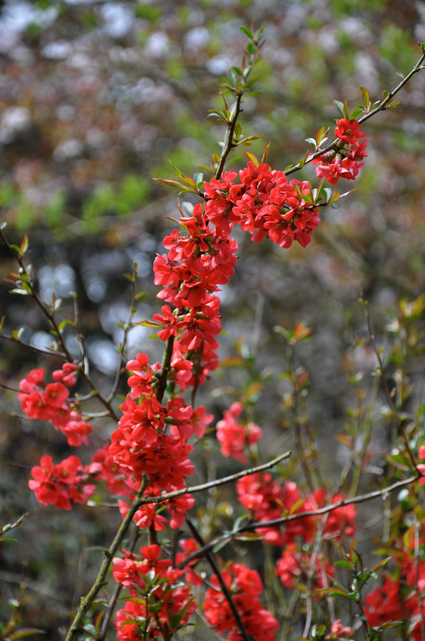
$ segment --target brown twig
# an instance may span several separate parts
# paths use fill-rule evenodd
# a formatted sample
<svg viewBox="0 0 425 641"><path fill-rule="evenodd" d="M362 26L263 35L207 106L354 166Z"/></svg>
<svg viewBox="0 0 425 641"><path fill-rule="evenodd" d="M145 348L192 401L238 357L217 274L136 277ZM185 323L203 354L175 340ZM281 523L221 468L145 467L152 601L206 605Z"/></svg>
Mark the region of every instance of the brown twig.
<svg viewBox="0 0 425 641"><path fill-rule="evenodd" d="M14 523L10 524L7 524L1 527L0 528L0 537L4 535L7 532L20 526L25 519L28 515L28 512L27 512L17 519Z"/></svg>
<svg viewBox="0 0 425 641"><path fill-rule="evenodd" d="M415 458L409 444L409 440L404 428L402 419L396 409L388 387L388 384L384 372L383 364L379 350L377 348L372 330L370 316L367 309L367 301L365 301L364 307L370 341L378 361L381 378L383 382L385 393L393 415L397 421L399 429L403 439L405 447L413 467L417 474L421 474L418 470Z"/></svg>
<svg viewBox="0 0 425 641"><path fill-rule="evenodd" d="M264 471L273 467L291 456L291 452L287 452L264 464L233 474L229 476L199 485L185 488L157 496L140 498L138 506L147 504L158 503L190 493L192 494L203 491L223 485L256 473Z"/></svg>
<svg viewBox="0 0 425 641"><path fill-rule="evenodd" d="M236 607L231 594L225 582L212 552L209 550L206 554L206 559L217 578L223 593L227 601L232 612L241 635L245 641L251 641L250 637L247 633L239 613ZM186 517L186 521L195 539L201 546L205 546L205 543L202 537L194 525L188 517Z"/></svg>
<svg viewBox="0 0 425 641"><path fill-rule="evenodd" d="M65 342L54 317L54 311L50 311L38 296L33 285L30 276L25 282L29 289L28 293L47 319L51 327L58 342L61 352L58 354L67 361L73 363L74 359L67 348ZM21 255L14 251L10 244L0 229L0 237L9 252L15 259L18 263L20 267L20 274L29 276ZM106 408L111 418L118 423L118 417L110 402L106 399L96 390L98 399ZM79 372L82 378L94 392L95 386L84 370L84 367L79 367Z"/></svg>
<svg viewBox="0 0 425 641"><path fill-rule="evenodd" d="M218 543L227 539L229 543L234 538L246 532L279 525L305 518L323 515L345 506L355 504L363 503L383 496L401 488L410 485L418 480L422 476L419 474L395 483L385 488L351 498L342 500L336 503L327 505L322 508L314 510L301 512L294 514L267 521L259 522L254 521L238 528L230 533L226 533L217 537L208 543L202 548L187 556L182 565L184 566L191 561L203 556Z"/></svg>

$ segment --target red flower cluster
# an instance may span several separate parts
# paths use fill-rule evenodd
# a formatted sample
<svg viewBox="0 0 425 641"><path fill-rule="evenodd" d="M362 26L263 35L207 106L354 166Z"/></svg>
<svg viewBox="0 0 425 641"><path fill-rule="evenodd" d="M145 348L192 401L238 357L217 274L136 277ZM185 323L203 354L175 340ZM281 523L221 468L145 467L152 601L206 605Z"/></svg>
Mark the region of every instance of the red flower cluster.
<svg viewBox="0 0 425 641"><path fill-rule="evenodd" d="M337 127L335 130L335 135L343 144L338 146L338 151L330 151L311 161L317 165L316 172L317 177L321 179L325 178L330 184L334 185L338 182L339 178L344 178L348 180L353 180L357 177L359 170L365 163L360 161L367 156L366 150L367 142L365 139L362 143L358 143L358 138L363 138L367 135L360 131L360 124L355 120L342 119L337 121Z"/></svg>
<svg viewBox="0 0 425 641"><path fill-rule="evenodd" d="M352 633L351 627L343 625L341 619L338 619L333 622L330 633L324 637L326 641L341 641L344 639L349 639Z"/></svg>
<svg viewBox="0 0 425 641"><path fill-rule="evenodd" d="M276 632L279 628L277 621L268 610L264 609L259 601L259 597L263 590L263 586L258 572L254 571L240 564L232 563L229 568L222 572L222 576L226 585L232 593L233 601L248 635L259 641L274 641ZM220 587L217 577L213 576L211 580L212 587L207 590L204 603L204 610L207 621L220 635L229 631L228 641L243 641L229 604Z"/></svg>
<svg viewBox="0 0 425 641"><path fill-rule="evenodd" d="M21 381L19 386L22 391L17 395L21 403L21 407L29 419L48 420L57 430L61 430L66 437L69 445L77 447L83 444L88 445L88 435L92 430L90 423L83 420L76 403L68 402L69 392L66 386L75 385L77 365L65 363L62 369L54 372L53 377L57 382L44 385L44 368L34 369Z"/></svg>
<svg viewBox="0 0 425 641"><path fill-rule="evenodd" d="M279 518L288 513L297 505L294 513L313 510L315 504L304 498L294 482L289 481L284 484L275 481L269 473L263 474L257 473L238 480L236 486L239 502L253 514L253 518L259 522ZM303 518L288 523L283 527L279 526L260 528L255 532L263 537L265 541L272 545L278 545L283 547L295 541L296 537L301 537L306 543L310 543L313 539L316 528L315 520L311 518Z"/></svg>
<svg viewBox="0 0 425 641"><path fill-rule="evenodd" d="M266 164L262 164L257 167L251 160L245 169L239 172L240 184L235 184L236 172L225 172L220 180L213 179L204 185L206 199L205 212L209 221L215 225L217 233L228 236L234 224L239 224L244 231L249 231L252 235L252 240L259 243L267 235L273 242L284 248L289 248L295 240L305 247L310 243L313 230L319 224L318 209L311 206L311 187L309 183L296 180L288 181L284 172L273 170Z"/></svg>
<svg viewBox="0 0 425 641"><path fill-rule="evenodd" d="M44 505L51 504L61 509L70 510L71 506L70 499L77 503L86 503L95 490L95 485L88 482L91 478L90 470L83 467L79 458L75 456L71 456L64 460L59 465L54 465L51 457L45 454L40 461L40 466L36 466L32 468L31 473L33 480L30 480L28 484L35 494L37 499Z"/></svg>
<svg viewBox="0 0 425 641"><path fill-rule="evenodd" d="M276 568L276 572L283 586L294 589L300 579L306 581L308 576L310 561L310 554L298 551L295 543L290 543L282 553L281 558L277 561ZM315 570L313 576L313 585L314 589L319 589L326 586L327 582L323 580L327 576L334 576L335 572L331 564L323 559L323 555L319 554L316 560Z"/></svg>
<svg viewBox="0 0 425 641"><path fill-rule="evenodd" d="M294 514L314 510L325 504L326 492L322 487L313 494L304 498L294 482L288 481L282 484L274 480L270 473L263 474L257 473L238 480L236 486L239 502L253 514L253 518L258 522L267 521L279 518L287 514ZM262 535L265 541L272 545L278 545L284 547L299 538L305 543L311 543L317 528L316 519L312 517L304 517L278 526L260 528L256 529L257 534ZM340 538L344 532L351 539L355 533L355 524L356 510L353 505L348 505L330 512L323 535L328 538ZM330 502L334 504L345 498L341 495L335 495Z"/></svg>
<svg viewBox="0 0 425 641"><path fill-rule="evenodd" d="M230 456L242 463L247 463L247 458L245 451L246 447L255 443L262 437L262 429L253 423L249 423L244 426L236 422L243 410L243 405L239 402L234 402L228 410L224 412L224 418L217 423L217 439L220 444L221 453L226 457Z"/></svg>
<svg viewBox="0 0 425 641"><path fill-rule="evenodd" d="M404 548L392 558L397 569L393 576L385 575L382 586L373 590L364 598L364 612L369 623L373 626L379 626L391 621L408 620L411 641L422 641L421 622L421 607L423 616L425 616L425 605L422 598L418 599L417 588L422 595L425 588L425 561L415 559L415 542L410 540L410 549ZM404 540L409 542L409 537L405 535ZM425 544L423 539L421 545Z"/></svg>
<svg viewBox="0 0 425 641"><path fill-rule="evenodd" d="M133 600L126 603L123 609L117 612L115 626L118 632L117 637L119 641L136 641L147 638L151 639L159 637L168 638L188 621L189 617L194 611L196 607L192 600L189 586L182 586L180 579L185 571L172 568L171 560L160 560L161 548L157 545L141 547L141 557L123 550L124 558L114 558L113 563L113 574L116 581L127 587ZM143 599L139 598L140 590L144 595Z"/></svg>

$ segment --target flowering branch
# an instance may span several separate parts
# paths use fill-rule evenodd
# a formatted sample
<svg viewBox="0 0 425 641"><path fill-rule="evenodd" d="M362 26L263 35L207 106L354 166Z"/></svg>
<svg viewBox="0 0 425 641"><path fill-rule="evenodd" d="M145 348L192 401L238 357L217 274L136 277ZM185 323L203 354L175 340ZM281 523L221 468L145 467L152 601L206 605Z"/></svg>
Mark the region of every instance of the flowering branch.
<svg viewBox="0 0 425 641"><path fill-rule="evenodd" d="M79 631L83 618L89 609L100 590L106 584L105 579L111 563L114 556L118 550L137 510L138 505L137 501L141 499L149 481L148 477L144 475L143 480L135 500L129 509L121 525L120 526L114 539L108 550L104 550L104 559L95 582L87 595L81 599L80 606L64 640L71 641L75 638Z"/></svg>
<svg viewBox="0 0 425 641"><path fill-rule="evenodd" d="M423 54L413 68L393 90L386 95L382 101L373 109L357 120L359 124L367 120L381 111L385 111L389 106L389 104L392 99L414 75L424 68L423 64L425 60L425 50L422 44ZM296 164L285 171L286 175L289 175L298 171L317 158L328 152L336 149L339 142L338 138L336 138L326 147L310 155L303 161Z"/></svg>
<svg viewBox="0 0 425 641"><path fill-rule="evenodd" d="M54 317L54 306L51 312L38 296L33 285L31 277L26 268L22 258L27 250L28 244L26 237L24 239L24 244L18 252L14 250L0 228L0 238L10 253L19 264L19 276L22 286L22 293L30 295L49 322L55 337L59 343L61 351L59 355L65 359L68 363L73 363L74 359L67 348L59 327ZM111 402L105 398L95 389L95 385L86 373L83 366L78 368L81 376L86 383L96 394L100 401L106 408L110 417L117 422L118 416L112 407Z"/></svg>
<svg viewBox="0 0 425 641"><path fill-rule="evenodd" d="M191 494L203 491L229 483L253 474L267 470L277 465L277 464L291 456L291 452L287 452L264 464L236 473L232 475L196 486L181 489L154 497L144 497L139 499L138 505L158 503L190 493Z"/></svg>
<svg viewBox="0 0 425 641"><path fill-rule="evenodd" d="M230 533L226 533L214 539L208 543L202 548L192 553L185 558L183 565L203 556L212 549L219 543L226 540L229 542L241 534L258 529L271 527L305 518L323 515L345 506L362 503L384 496L396 490L410 485L420 479L422 475L417 475L395 483L385 488L351 498L341 500L335 503L327 505L322 508L297 513L270 520L259 522L252 522L238 528Z"/></svg>

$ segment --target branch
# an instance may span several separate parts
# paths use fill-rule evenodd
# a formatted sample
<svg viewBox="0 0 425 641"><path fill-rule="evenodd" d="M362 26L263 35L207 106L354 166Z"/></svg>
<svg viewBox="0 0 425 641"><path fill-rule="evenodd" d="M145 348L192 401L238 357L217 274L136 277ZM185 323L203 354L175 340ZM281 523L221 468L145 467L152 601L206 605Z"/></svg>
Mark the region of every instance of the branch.
<svg viewBox="0 0 425 641"><path fill-rule="evenodd" d="M417 475L397 482L381 490L378 490L349 499L344 499L335 504L331 504L315 510L302 512L267 521L259 522L252 522L233 531L224 534L214 539L202 548L187 556L185 560L177 567L183 567L188 563L203 556L220 542L226 540L229 542L239 535L249 531L253 531L267 527L272 527L278 525L305 518L323 515L345 506L369 501L383 496L401 488L412 484L421 478L422 475Z"/></svg>
<svg viewBox="0 0 425 641"><path fill-rule="evenodd" d="M24 347L28 348L38 353L48 356L52 356L66 361L67 359L65 355L52 350L50 351L41 349L34 346L30 344L14 338L13 336L9 336L2 333L0 333L0 338L20 345Z"/></svg>
<svg viewBox="0 0 425 641"><path fill-rule="evenodd" d="M174 343L175 337L171 334L167 340L161 368L159 375L158 373L157 381L155 387L155 396L157 400L161 403L167 386L168 375L171 369L171 363Z"/></svg>
<svg viewBox="0 0 425 641"><path fill-rule="evenodd" d="M100 636L98 637L98 641L105 641L109 625L117 602L120 594L124 586L120 583L117 583L111 598L108 605L108 608L105 613L100 631ZM133 552L139 537L139 530L136 525L133 535L132 539L128 547L128 551Z"/></svg>
<svg viewBox="0 0 425 641"><path fill-rule="evenodd" d="M366 300L364 305L367 324L369 336L371 343L379 364L380 375L384 385L385 393L393 415L396 419L404 442L405 447L413 467L418 475L420 475L415 458L409 444L409 439L404 428L402 419L396 409L388 387L387 381L384 374L383 364L380 353L376 346L373 333L372 331L370 317L367 308L367 302Z"/></svg>
<svg viewBox="0 0 425 641"><path fill-rule="evenodd" d="M126 515L109 549L104 551L104 558L102 564L95 582L87 595L81 599L80 605L76 615L66 636L64 641L72 641L79 632L82 621L97 595L101 589L105 584L105 579L113 558L118 549L139 506L138 502L141 498L145 490L149 480L146 474L144 474L142 483L136 497Z"/></svg>
<svg viewBox="0 0 425 641"><path fill-rule="evenodd" d="M205 483L201 485L185 488L154 497L139 498L138 506L147 504L158 503L190 493L192 494L220 486L244 477L260 472L264 471L273 467L283 460L287 459L291 456L291 452L287 452L269 462L234 474L226 477Z"/></svg>
<svg viewBox="0 0 425 641"><path fill-rule="evenodd" d="M0 537L4 535L7 532L20 526L24 520L28 515L28 513L26 513L19 517L14 523L10 524L7 524L1 527L0 528Z"/></svg>
<svg viewBox="0 0 425 641"><path fill-rule="evenodd" d="M40 299L35 291L31 278L29 278L25 281L29 289L28 293L33 299L48 321L54 332L54 334L58 341L61 351L59 355L67 361L73 363L74 359L67 348L64 340L54 317L54 312L49 310L46 306ZM118 417L111 405L111 403L106 399L95 389L95 385L87 375L83 368L79 367L78 370L82 378L86 383L96 394L100 401L107 409L110 417L118 423ZM9 252L15 259L18 263L20 267L20 274L29 276L21 256L15 252L0 229L0 237Z"/></svg>
<svg viewBox="0 0 425 641"><path fill-rule="evenodd" d="M424 68L422 64L425 60L425 52L424 52L414 67L392 91L371 111L357 120L361 123L367 120L381 111L385 111L389 102L403 87L410 79L414 75ZM300 162L286 171L285 174L288 175L298 171L313 160L330 151L336 148L336 145L340 142L337 138L326 147L316 152L310 156L308 158L305 162Z"/></svg>
<svg viewBox="0 0 425 641"><path fill-rule="evenodd" d="M217 578L223 593L228 602L230 608L232 612L241 635L245 641L251 641L251 640L246 631L229 589L226 584L221 573L214 556L210 550L206 554L206 558L212 570ZM200 545L205 546L205 543L202 537L188 517L186 517L186 521L195 539Z"/></svg>

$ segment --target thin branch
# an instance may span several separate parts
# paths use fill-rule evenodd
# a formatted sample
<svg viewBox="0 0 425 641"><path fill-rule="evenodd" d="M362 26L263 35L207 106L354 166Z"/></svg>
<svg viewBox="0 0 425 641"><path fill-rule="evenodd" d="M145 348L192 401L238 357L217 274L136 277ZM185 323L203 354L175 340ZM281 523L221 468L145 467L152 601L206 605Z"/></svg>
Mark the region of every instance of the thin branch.
<svg viewBox="0 0 425 641"><path fill-rule="evenodd" d="M20 526L25 519L28 515L28 512L27 512L17 519L14 523L10 524L7 524L1 527L0 528L0 537L4 535L7 532Z"/></svg>
<svg viewBox="0 0 425 641"><path fill-rule="evenodd" d="M381 378L383 382L385 392L393 415L396 419L401 434L404 442L405 447L413 467L418 475L419 473L415 458L409 444L409 440L404 428L402 419L399 415L396 409L388 387L388 384L384 372L383 364L379 350L377 348L372 330L370 318L367 308L366 300L364 307L370 341L378 361Z"/></svg>
<svg viewBox="0 0 425 641"><path fill-rule="evenodd" d="M187 556L181 566L184 566L191 561L203 556L218 543L227 539L229 543L234 538L246 532L287 523L304 518L323 515L345 506L355 504L363 503L377 498L384 497L388 494L403 487L410 485L417 481L423 476L420 474L395 483L385 488L355 497L348 499L344 499L336 503L325 506L315 510L302 512L267 521L259 522L254 521L235 530L230 533L226 533L217 537L208 543L202 548Z"/></svg>
<svg viewBox="0 0 425 641"><path fill-rule="evenodd" d="M171 369L171 363L174 343L175 337L171 334L167 340L160 372L157 377L157 380L155 386L155 396L157 400L161 403L167 386L168 375Z"/></svg>
<svg viewBox="0 0 425 641"><path fill-rule="evenodd" d="M243 90L238 92L236 101L235 112L233 117L229 124L227 129L222 152L220 159L219 165L215 175L215 179L219 179L222 174L224 169L225 163L230 152L235 146L233 142L233 137L237 121L239 116L241 112L241 104L243 96Z"/></svg>
<svg viewBox="0 0 425 641"><path fill-rule="evenodd" d="M49 310L43 302L39 298L35 290L30 277L25 281L28 286L29 290L28 294L31 296L48 321L60 346L62 358L73 364L74 359L67 348L65 342L54 317L54 312ZM15 259L18 263L21 269L21 275L29 275L21 256L15 252L0 229L0 237L9 252ZM118 422L118 416L112 407L110 402L106 399L96 390L97 396L99 400L106 408L111 418ZM86 373L84 368L79 367L78 370L82 378L91 389L95 392L95 387L93 383Z"/></svg>
<svg viewBox="0 0 425 641"><path fill-rule="evenodd" d="M239 613L236 607L229 589L226 584L212 552L208 551L206 554L206 559L217 578L223 593L227 601L232 612L241 635L245 641L252 641L246 631ZM194 525L188 517L186 517L186 521L195 539L201 546L205 546L205 543L202 537Z"/></svg>
<svg viewBox="0 0 425 641"><path fill-rule="evenodd" d="M26 343L18 339L18 340L11 336L6 335L0 332L0 339L1 339L15 343L32 350L38 353L48 356L52 356L66 361L68 359L65 355L52 350L50 351L41 349L34 346L28 343Z"/></svg>
<svg viewBox="0 0 425 641"><path fill-rule="evenodd" d="M108 609L106 611L103 619L99 638L98 636L98 641L105 641L109 625L112 618L115 607L123 587L122 583L117 583L108 605ZM129 546L128 547L128 552L133 552L139 537L139 530L137 526L135 527L132 538Z"/></svg>
<svg viewBox="0 0 425 641"><path fill-rule="evenodd" d="M425 51L416 64L409 73L376 107L376 108L371 111L360 118L357 122L361 123L367 120L381 111L385 111L389 103L396 94L400 91L410 78L424 68L422 64L425 60ZM306 165L329 151L336 149L340 140L336 138L326 147L316 152L308 157L305 162L300 162L295 165L286 171L285 174L289 175L298 171Z"/></svg>
<svg viewBox="0 0 425 641"><path fill-rule="evenodd" d="M106 584L105 579L112 560L122 541L139 506L139 502L143 494L150 479L144 473L142 483L135 499L129 509L109 549L104 551L104 558L102 564L95 582L87 595L81 599L79 608L65 638L65 641L72 641L79 632L82 621L100 590Z"/></svg>
<svg viewBox="0 0 425 641"><path fill-rule="evenodd" d="M124 326L124 334L122 342L120 346L120 357L118 363L116 375L114 383L110 393L107 399L108 403L112 401L118 389L121 378L122 370L122 366L126 348L128 337L129 332L132 326L131 322L134 315L137 310L134 309L136 292L135 291L135 285L136 287L135 279L137 275L136 266L135 264L132 279L132 295L130 309L130 313L127 321Z"/></svg>
<svg viewBox="0 0 425 641"><path fill-rule="evenodd" d="M192 494L214 488L253 474L264 471L273 467L291 456L291 452L287 452L267 463L236 473L232 475L196 486L185 488L157 496L141 498L138 503L138 506L146 504L158 503L190 493Z"/></svg>
<svg viewBox="0 0 425 641"><path fill-rule="evenodd" d="M8 385L3 383L0 380L0 387L2 388L13 392L18 393L30 394L30 392L18 389L19 388L14 388Z"/></svg>

